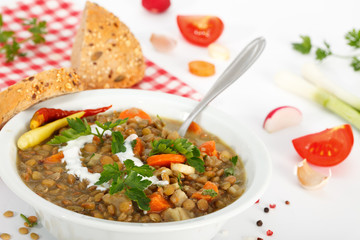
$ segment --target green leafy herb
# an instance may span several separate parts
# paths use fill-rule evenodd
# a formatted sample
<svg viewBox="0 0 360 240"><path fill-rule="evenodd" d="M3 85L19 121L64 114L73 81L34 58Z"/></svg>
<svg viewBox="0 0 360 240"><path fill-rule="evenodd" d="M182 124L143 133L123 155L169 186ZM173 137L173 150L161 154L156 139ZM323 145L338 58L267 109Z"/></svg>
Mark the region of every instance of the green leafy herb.
<svg viewBox="0 0 360 240"><path fill-rule="evenodd" d="M216 197L218 194L215 190L211 189L205 189L202 191L202 195L209 195L211 197Z"/></svg>
<svg viewBox="0 0 360 240"><path fill-rule="evenodd" d="M20 51L21 47L21 43L22 44L26 42L31 41L35 44L39 44L46 42L44 36L47 32L46 27L46 21L42 21L38 22L37 18L27 19L29 20L23 19L23 25L28 27L27 31L31 32L31 36L18 42L14 31L7 31L2 29L3 23L2 15L0 13L0 43L4 44L0 49L0 54L5 54L6 62L10 62L14 61L15 57L22 57L26 55L26 53Z"/></svg>
<svg viewBox="0 0 360 240"><path fill-rule="evenodd" d="M313 47L315 48L315 58L320 61L325 59L330 56L332 56L340 58L351 59L350 65L354 71L360 71L360 53L358 53L348 56L336 54L335 55L332 51L329 43L325 41L323 42L324 46L323 47L313 46L310 36L300 36L302 41L297 43L292 43L293 49L303 54L310 54ZM346 33L345 36L346 44L355 50L358 50L360 47L360 30L353 29Z"/></svg>
<svg viewBox="0 0 360 240"><path fill-rule="evenodd" d="M134 140L130 142L132 149L134 149L136 145L137 141L137 139L134 139Z"/></svg>
<svg viewBox="0 0 360 240"><path fill-rule="evenodd" d="M120 119L114 122L107 122L103 124L97 121L94 123L100 128L96 128L96 133L92 133L91 129L86 120L86 119L82 120L79 118L72 119L68 118L67 120L70 128L61 132L60 135L56 136L47 143L50 144L60 144L68 142L68 141L76 139L81 136L90 135L94 135L98 137L103 143L103 137L106 131L111 131L113 128L126 122L127 118L122 120ZM115 154L119 152L125 152L126 150L124 143L124 138L121 132L113 131L112 134L112 143L111 145L112 153Z"/></svg>
<svg viewBox="0 0 360 240"><path fill-rule="evenodd" d="M200 156L200 150L194 145L186 139L182 138L175 139L177 140L166 139L154 140L152 143L152 149L148 156L150 156L158 154L181 154L185 156L188 164L196 169L196 171L200 172L204 172L205 170L204 164L203 160L199 158Z"/></svg>
<svg viewBox="0 0 360 240"><path fill-rule="evenodd" d="M24 214L20 214L21 218L23 218L26 223L27 223L29 227L33 227L37 225L38 224L37 220L36 222L31 222Z"/></svg>
<svg viewBox="0 0 360 240"><path fill-rule="evenodd" d="M225 169L224 172L225 176L227 176L234 175L235 171L235 167L237 163L238 159L238 156L237 155L233 157L230 160L230 162L234 165L230 167Z"/></svg>
<svg viewBox="0 0 360 240"><path fill-rule="evenodd" d="M310 53L312 46L310 37L306 36L299 36L302 38L302 42L300 43L292 43L294 49L304 54L306 54Z"/></svg>
<svg viewBox="0 0 360 240"><path fill-rule="evenodd" d="M154 169L148 165L136 166L132 160L128 159L124 162L125 170L120 170L118 165L115 162L112 166L111 164L104 165L104 169L100 176L99 181L94 184L99 185L107 182L111 182L111 185L109 189L109 193L113 194L124 190L125 195L138 204L139 208L146 211L150 210L149 204L150 200L145 194L144 191L151 183L151 181L142 178L153 176Z"/></svg>
<svg viewBox="0 0 360 240"><path fill-rule="evenodd" d="M181 178L181 173L178 173L177 177L177 181L181 191L182 189L183 191L183 186Z"/></svg>

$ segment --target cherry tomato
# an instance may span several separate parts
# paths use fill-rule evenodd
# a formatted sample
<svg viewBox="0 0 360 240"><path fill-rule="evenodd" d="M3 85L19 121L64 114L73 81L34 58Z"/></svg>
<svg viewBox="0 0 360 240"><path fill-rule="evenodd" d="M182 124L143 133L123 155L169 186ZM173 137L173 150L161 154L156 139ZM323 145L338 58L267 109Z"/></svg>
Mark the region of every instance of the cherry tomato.
<svg viewBox="0 0 360 240"><path fill-rule="evenodd" d="M339 126L316 133L310 134L291 140L297 152L302 158L306 158L309 163L320 166L332 166L344 161L351 151L354 141L352 129L349 124Z"/></svg>
<svg viewBox="0 0 360 240"><path fill-rule="evenodd" d="M217 40L223 32L224 25L221 19L215 16L190 16L179 15L177 18L177 23L180 30L185 39L194 44L205 47Z"/></svg>

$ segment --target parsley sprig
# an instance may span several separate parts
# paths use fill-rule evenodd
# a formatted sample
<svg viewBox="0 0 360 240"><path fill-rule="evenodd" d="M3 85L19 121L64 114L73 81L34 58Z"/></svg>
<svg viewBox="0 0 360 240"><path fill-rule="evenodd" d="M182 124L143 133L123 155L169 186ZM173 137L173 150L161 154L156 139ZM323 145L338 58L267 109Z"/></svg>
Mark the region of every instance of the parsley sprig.
<svg viewBox="0 0 360 240"><path fill-rule="evenodd" d="M234 175L235 171L235 167L237 163L238 159L238 156L237 155L233 157L230 160L230 161L232 164L232 166L228 168L226 168L224 172L225 176L227 176Z"/></svg>
<svg viewBox="0 0 360 240"><path fill-rule="evenodd" d="M18 40L15 36L15 32L11 31L3 30L3 19L1 13L0 16L0 54L5 54L6 62L10 62L14 61L15 57L21 57L26 56L26 53L20 51L21 47L21 43L22 44L26 42L31 41L36 45L46 42L44 36L47 32L46 27L46 21L39 21L35 18L29 19L23 19L23 25L27 27L27 31L31 33L31 36L22 40L18 41Z"/></svg>
<svg viewBox="0 0 360 240"><path fill-rule="evenodd" d="M120 119L114 122L107 122L103 124L97 121L94 123L100 128L96 128L96 133L92 133L91 129L89 125L86 120L87 119L81 120L80 118L76 118L72 119L68 118L67 120L70 128L61 132L60 135L56 136L47 143L50 144L60 144L68 142L68 141L76 139L81 136L89 135L93 135L99 137L100 141L103 142L103 136L107 130L111 131L113 128L126 122L128 118L124 119ZM111 148L113 154L120 152L125 152L126 150L124 143L124 138L121 132L114 131L112 134L112 141Z"/></svg>
<svg viewBox="0 0 360 240"><path fill-rule="evenodd" d="M316 48L315 52L315 56L317 60L321 61L330 56L332 56L340 58L351 59L350 66L356 71L360 71L360 53L355 54L348 56L336 54L332 51L330 44L324 40L322 47L314 46L313 45L309 36L299 36L303 41L296 43L292 43L293 49L303 54L310 54L313 47ZM360 30L353 29L345 34L345 40L347 41L347 45L351 47L354 50L358 50L360 47Z"/></svg>
<svg viewBox="0 0 360 240"><path fill-rule="evenodd" d="M200 172L201 173L205 171L204 162L200 157L200 150L194 145L186 139L182 138L175 139L177 140L166 139L154 140L152 143L152 149L148 156L150 156L158 154L181 154L185 156L187 160L187 164L188 164L196 169L196 171Z"/></svg>
<svg viewBox="0 0 360 240"><path fill-rule="evenodd" d="M115 162L112 166L111 164L104 165L104 169L100 176L99 181L94 184L99 185L107 182L111 182L111 185L109 189L109 193L112 194L123 191L127 197L138 204L139 208L146 211L150 210L149 204L151 200L145 195L144 191L152 182L142 177L149 177L153 176L154 169L148 165L136 166L132 160L128 159L124 162L125 168L124 170L120 170L118 165Z"/></svg>
<svg viewBox="0 0 360 240"><path fill-rule="evenodd" d="M202 195L209 195L211 197L215 197L219 194L213 189L205 189L202 191Z"/></svg>

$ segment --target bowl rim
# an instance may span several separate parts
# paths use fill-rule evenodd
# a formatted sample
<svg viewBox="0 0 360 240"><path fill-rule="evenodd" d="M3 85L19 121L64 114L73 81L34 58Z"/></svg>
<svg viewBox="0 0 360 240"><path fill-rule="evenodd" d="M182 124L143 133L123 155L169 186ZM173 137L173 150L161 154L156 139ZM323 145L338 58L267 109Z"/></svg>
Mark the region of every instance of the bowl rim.
<svg viewBox="0 0 360 240"><path fill-rule="evenodd" d="M44 199L36 194L23 183L16 169L17 179L11 166L11 161L6 161L10 152L8 147L14 148L10 141L6 144L0 144L0 151L8 153L4 157L0 158L0 163L3 167L0 168L0 176L8 187L20 198L36 209L40 209L45 210L53 215L68 221L91 227L120 232L132 232L140 230L148 232L171 231L178 229L184 229L193 228L218 222L225 219L229 219L248 208L256 202L265 191L270 181L272 170L270 154L262 141L258 138L256 134L240 121L236 119L236 122L244 132L249 140L257 146L256 153L261 160L261 165L256 162L256 173L254 179L254 184L247 188L242 196L232 203L224 208L207 215L180 221L172 222L150 223L133 223L105 220L77 213L71 211L56 205ZM81 98L90 95L94 97L105 94L109 95L128 96L141 96L142 99L152 98L165 99L172 102L186 106L191 110L198 102L187 98L167 93L133 89L98 89L96 90L89 90L65 95L48 100L36 105L29 109L19 113L8 122L4 126L0 133L0 141L14 135L20 131L12 131L13 123L24 116L23 115L31 113L41 105L70 98ZM220 112L228 121L233 122L235 121L231 116L215 108L210 105L203 111L212 114ZM10 167L13 171L6 170Z"/></svg>

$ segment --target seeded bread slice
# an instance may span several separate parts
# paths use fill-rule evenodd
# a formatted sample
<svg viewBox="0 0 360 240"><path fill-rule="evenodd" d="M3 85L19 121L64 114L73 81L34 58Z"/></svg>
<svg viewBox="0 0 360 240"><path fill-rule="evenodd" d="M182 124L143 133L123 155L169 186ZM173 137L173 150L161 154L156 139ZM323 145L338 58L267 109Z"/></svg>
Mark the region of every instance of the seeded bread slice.
<svg viewBox="0 0 360 240"><path fill-rule="evenodd" d="M76 71L83 82L85 89L104 88L125 88L130 87L142 80L144 75L145 67L144 59L140 45L134 36L129 30L127 26L123 23L114 15L98 5L91 2L87 2L82 14L81 24L77 32L72 50L71 65Z"/></svg>
<svg viewBox="0 0 360 240"><path fill-rule="evenodd" d="M71 69L59 68L61 69L53 69L41 72L33 76L28 77L0 92L0 130L6 122L16 114L26 109L39 102L53 97L83 90L83 86L77 74Z"/></svg>

